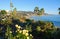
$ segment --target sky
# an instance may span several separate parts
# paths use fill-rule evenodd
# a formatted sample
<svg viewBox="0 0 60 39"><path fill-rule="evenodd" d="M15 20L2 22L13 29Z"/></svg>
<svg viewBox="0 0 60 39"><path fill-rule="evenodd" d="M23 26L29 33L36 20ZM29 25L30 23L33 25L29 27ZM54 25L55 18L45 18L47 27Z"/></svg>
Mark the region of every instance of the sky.
<svg viewBox="0 0 60 39"><path fill-rule="evenodd" d="M38 9L44 8L45 12L45 13L52 14L58 14L58 9L60 6L60 0L12 0L14 7L18 8L17 9L17 10L24 11L34 11L34 9L36 6L40 8ZM0 10L4 10L2 9L6 10L10 10L10 0L0 0Z"/></svg>

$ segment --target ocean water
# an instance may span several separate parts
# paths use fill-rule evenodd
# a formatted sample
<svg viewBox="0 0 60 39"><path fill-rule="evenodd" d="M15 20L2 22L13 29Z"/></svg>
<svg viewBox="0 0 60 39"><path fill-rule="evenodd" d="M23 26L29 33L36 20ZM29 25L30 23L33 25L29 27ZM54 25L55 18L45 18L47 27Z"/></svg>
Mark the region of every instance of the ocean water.
<svg viewBox="0 0 60 39"><path fill-rule="evenodd" d="M60 15L44 15L42 16L33 16L29 18L32 19L33 19L37 21L39 20L42 21L49 21L53 22L55 26L60 27Z"/></svg>

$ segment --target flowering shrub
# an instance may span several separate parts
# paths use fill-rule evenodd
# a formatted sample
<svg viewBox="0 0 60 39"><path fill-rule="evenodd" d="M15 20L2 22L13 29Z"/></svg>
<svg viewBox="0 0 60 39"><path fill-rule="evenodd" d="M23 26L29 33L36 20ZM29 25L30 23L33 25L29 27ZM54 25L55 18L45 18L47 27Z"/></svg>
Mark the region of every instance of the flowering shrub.
<svg viewBox="0 0 60 39"><path fill-rule="evenodd" d="M29 30L23 29L22 31L22 27L17 25L18 24L15 25L16 29L15 33L17 34L13 35L14 32L10 30L12 30L11 27L7 26L7 29L5 35L6 35L5 38L10 39L32 39L32 34L29 34Z"/></svg>
<svg viewBox="0 0 60 39"><path fill-rule="evenodd" d="M16 29L17 29L16 32L17 33L16 36L17 38L22 39L32 39L32 34L29 34L29 30L24 29L22 30L21 31L22 27L21 26L15 25Z"/></svg>

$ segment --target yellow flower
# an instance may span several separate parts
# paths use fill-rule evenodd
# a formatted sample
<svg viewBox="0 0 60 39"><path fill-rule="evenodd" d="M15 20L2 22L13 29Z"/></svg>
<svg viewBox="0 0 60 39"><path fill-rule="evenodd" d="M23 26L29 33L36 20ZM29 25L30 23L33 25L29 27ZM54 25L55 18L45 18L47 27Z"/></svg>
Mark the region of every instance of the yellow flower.
<svg viewBox="0 0 60 39"><path fill-rule="evenodd" d="M26 33L25 36L28 36L30 34Z"/></svg>
<svg viewBox="0 0 60 39"><path fill-rule="evenodd" d="M15 27L17 28L18 26L16 23Z"/></svg>
<svg viewBox="0 0 60 39"><path fill-rule="evenodd" d="M29 37L26 38L29 39Z"/></svg>

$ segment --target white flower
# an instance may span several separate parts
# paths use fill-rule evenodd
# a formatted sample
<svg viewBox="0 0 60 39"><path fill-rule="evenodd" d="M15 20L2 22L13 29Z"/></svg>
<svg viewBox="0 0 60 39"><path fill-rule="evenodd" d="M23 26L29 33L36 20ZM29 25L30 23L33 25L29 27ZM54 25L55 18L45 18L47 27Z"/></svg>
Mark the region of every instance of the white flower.
<svg viewBox="0 0 60 39"><path fill-rule="evenodd" d="M43 32L44 32L44 30L40 30Z"/></svg>
<svg viewBox="0 0 60 39"><path fill-rule="evenodd" d="M18 28L17 31L20 31Z"/></svg>
<svg viewBox="0 0 60 39"><path fill-rule="evenodd" d="M17 32L17 31L16 30L16 32Z"/></svg>
<svg viewBox="0 0 60 39"><path fill-rule="evenodd" d="M29 35L32 36L32 34Z"/></svg>
<svg viewBox="0 0 60 39"><path fill-rule="evenodd" d="M19 30L21 27L22 26L18 26Z"/></svg>
<svg viewBox="0 0 60 39"><path fill-rule="evenodd" d="M18 38L20 36L15 36Z"/></svg>
<svg viewBox="0 0 60 39"><path fill-rule="evenodd" d="M23 30L23 34L26 34L26 30Z"/></svg>
<svg viewBox="0 0 60 39"><path fill-rule="evenodd" d="M26 30L27 33L30 31Z"/></svg>
<svg viewBox="0 0 60 39"><path fill-rule="evenodd" d="M26 33L25 36L28 36L30 34Z"/></svg>
<svg viewBox="0 0 60 39"><path fill-rule="evenodd" d="M12 31L9 32L12 33Z"/></svg>
<svg viewBox="0 0 60 39"><path fill-rule="evenodd" d="M29 37L26 38L29 39Z"/></svg>
<svg viewBox="0 0 60 39"><path fill-rule="evenodd" d="M20 30L19 33L22 33L22 30Z"/></svg>
<svg viewBox="0 0 60 39"><path fill-rule="evenodd" d="M15 27L18 28L18 25L16 23Z"/></svg>
<svg viewBox="0 0 60 39"><path fill-rule="evenodd" d="M6 18L2 19L3 21L7 19L4 19Z"/></svg>

